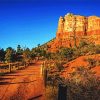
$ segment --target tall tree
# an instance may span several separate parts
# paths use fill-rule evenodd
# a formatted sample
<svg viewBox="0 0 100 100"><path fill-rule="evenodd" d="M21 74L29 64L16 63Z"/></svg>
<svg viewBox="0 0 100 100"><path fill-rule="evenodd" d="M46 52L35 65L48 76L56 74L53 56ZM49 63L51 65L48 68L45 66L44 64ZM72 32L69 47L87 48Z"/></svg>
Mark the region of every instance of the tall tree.
<svg viewBox="0 0 100 100"><path fill-rule="evenodd" d="M17 52L18 54L22 54L23 50L19 44L17 47Z"/></svg>
<svg viewBox="0 0 100 100"><path fill-rule="evenodd" d="M7 62L13 62L15 59L14 60L15 50L10 47L9 46L6 50L5 59Z"/></svg>
<svg viewBox="0 0 100 100"><path fill-rule="evenodd" d="M16 58L17 56L17 61L22 61L22 58L23 50L19 44L17 47Z"/></svg>
<svg viewBox="0 0 100 100"><path fill-rule="evenodd" d="M26 48L23 52L23 58L25 62L30 62L31 58L31 53L29 48Z"/></svg>
<svg viewBox="0 0 100 100"><path fill-rule="evenodd" d="M0 61L4 61L5 56L5 52L4 49L0 49Z"/></svg>

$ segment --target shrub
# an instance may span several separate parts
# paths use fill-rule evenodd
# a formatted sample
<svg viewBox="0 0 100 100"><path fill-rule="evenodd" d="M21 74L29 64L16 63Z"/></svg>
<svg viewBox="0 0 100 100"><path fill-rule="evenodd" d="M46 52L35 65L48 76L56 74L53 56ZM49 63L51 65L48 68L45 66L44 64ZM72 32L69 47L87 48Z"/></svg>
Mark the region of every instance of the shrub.
<svg viewBox="0 0 100 100"><path fill-rule="evenodd" d="M61 69L62 71L64 67L63 66L64 63L62 62L55 62L55 65L58 71L61 72Z"/></svg>
<svg viewBox="0 0 100 100"><path fill-rule="evenodd" d="M80 48L85 46L89 44L85 41L81 40L79 44L79 46Z"/></svg>
<svg viewBox="0 0 100 100"><path fill-rule="evenodd" d="M99 81L98 77L96 77L94 73L88 69L83 67L77 67L75 71L72 73L71 73L69 77L66 81L66 82L68 89L67 93L68 99L69 100L100 100L100 79Z"/></svg>
<svg viewBox="0 0 100 100"><path fill-rule="evenodd" d="M49 84L46 88L46 100L57 100L57 94L58 88L56 87L52 88L51 84L50 86Z"/></svg>
<svg viewBox="0 0 100 100"><path fill-rule="evenodd" d="M98 66L100 66L100 60L98 60L96 64Z"/></svg>
<svg viewBox="0 0 100 100"><path fill-rule="evenodd" d="M95 48L95 52L96 54L100 54L100 45L96 45Z"/></svg>
<svg viewBox="0 0 100 100"><path fill-rule="evenodd" d="M89 64L89 67L90 69L96 66L97 61L96 60L92 58L88 58L87 60Z"/></svg>
<svg viewBox="0 0 100 100"><path fill-rule="evenodd" d="M88 61L89 65L88 66L90 69L96 66L100 66L100 60L98 59L96 59L96 60L92 58L87 58L89 59L85 59L83 60Z"/></svg>
<svg viewBox="0 0 100 100"><path fill-rule="evenodd" d="M69 62L73 57L73 55L74 53L72 48L61 48L59 51L60 55L63 57L68 59Z"/></svg>

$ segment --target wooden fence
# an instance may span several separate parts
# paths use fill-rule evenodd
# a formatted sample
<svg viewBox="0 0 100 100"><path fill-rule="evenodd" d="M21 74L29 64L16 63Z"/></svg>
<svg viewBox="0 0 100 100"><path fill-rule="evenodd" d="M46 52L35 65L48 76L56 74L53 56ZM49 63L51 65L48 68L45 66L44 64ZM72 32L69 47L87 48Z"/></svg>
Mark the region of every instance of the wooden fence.
<svg viewBox="0 0 100 100"><path fill-rule="evenodd" d="M28 66L28 63L16 62L17 63L12 63L4 64L0 64L0 73L6 73L15 71L21 69L26 68L24 67Z"/></svg>

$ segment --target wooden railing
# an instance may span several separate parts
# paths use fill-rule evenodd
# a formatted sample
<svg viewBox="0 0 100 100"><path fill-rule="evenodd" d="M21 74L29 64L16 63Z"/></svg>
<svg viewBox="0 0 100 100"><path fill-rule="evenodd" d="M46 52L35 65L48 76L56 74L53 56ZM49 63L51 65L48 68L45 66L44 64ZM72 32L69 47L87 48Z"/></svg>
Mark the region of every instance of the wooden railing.
<svg viewBox="0 0 100 100"><path fill-rule="evenodd" d="M10 63L4 64L0 64L0 73L6 73L15 71L21 69L26 68L24 67L28 66L28 63L17 62L15 63Z"/></svg>

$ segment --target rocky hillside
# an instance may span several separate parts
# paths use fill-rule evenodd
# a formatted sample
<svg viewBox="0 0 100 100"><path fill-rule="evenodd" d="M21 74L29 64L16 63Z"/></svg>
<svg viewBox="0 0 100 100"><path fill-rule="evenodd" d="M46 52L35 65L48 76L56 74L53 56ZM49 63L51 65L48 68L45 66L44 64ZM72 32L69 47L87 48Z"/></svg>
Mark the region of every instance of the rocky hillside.
<svg viewBox="0 0 100 100"><path fill-rule="evenodd" d="M95 55L81 56L80 57L76 59L71 61L64 65L64 71L62 71L62 76L67 77L68 77L70 73L71 73L77 68L81 66L88 68L94 72L95 72L96 75L100 77L100 54L97 54Z"/></svg>
<svg viewBox="0 0 100 100"><path fill-rule="evenodd" d="M69 13L63 17L62 16L59 18L57 32L56 31L56 36L55 40L49 43L48 42L49 50L49 51L54 52L59 48L62 47L72 47L76 45L78 45L78 43L82 40L88 41L98 44L100 44L99 37L100 39L100 17L95 16L91 16L87 17L85 16L75 15L71 13Z"/></svg>

